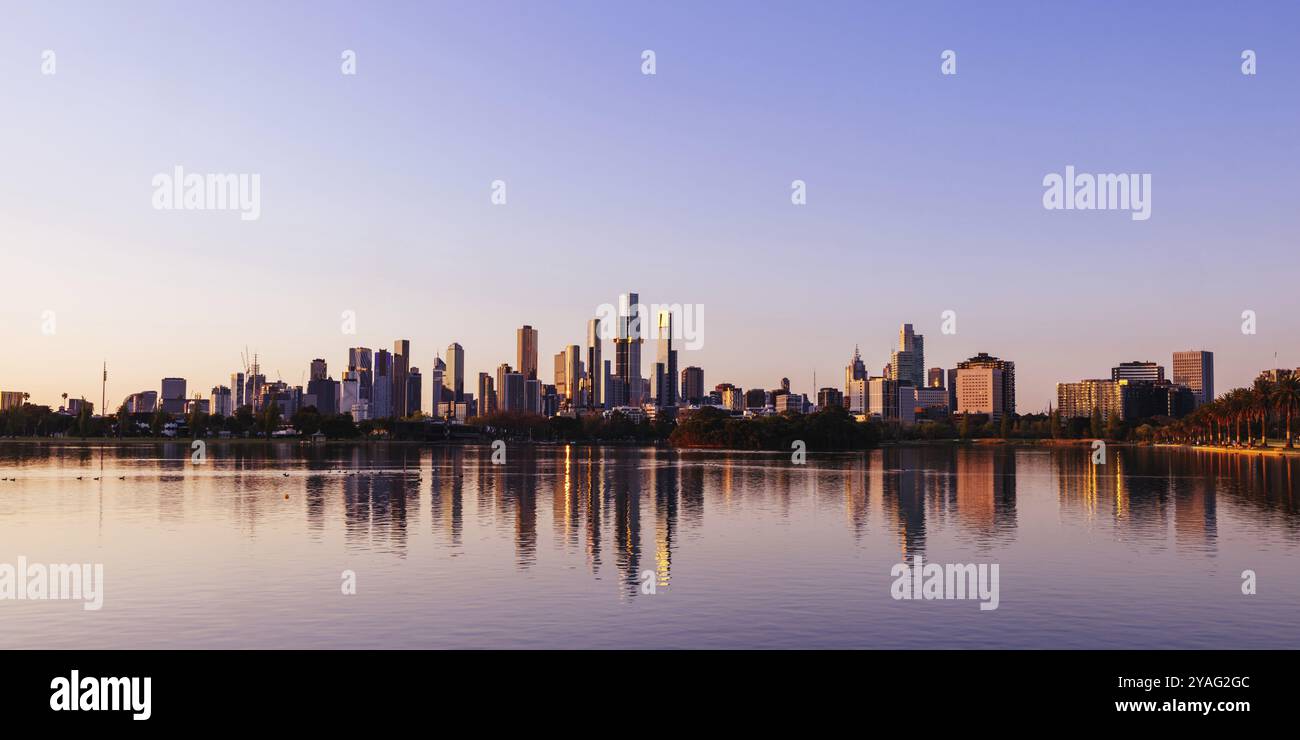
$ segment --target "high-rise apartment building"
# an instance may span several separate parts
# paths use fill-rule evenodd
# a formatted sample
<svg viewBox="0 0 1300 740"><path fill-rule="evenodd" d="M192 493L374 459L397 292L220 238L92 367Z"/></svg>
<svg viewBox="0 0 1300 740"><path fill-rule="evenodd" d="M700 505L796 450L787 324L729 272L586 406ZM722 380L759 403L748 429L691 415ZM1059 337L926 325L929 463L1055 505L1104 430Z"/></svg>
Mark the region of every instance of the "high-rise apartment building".
<svg viewBox="0 0 1300 740"><path fill-rule="evenodd" d="M1214 400L1214 359L1213 352L1197 350L1173 352L1172 369L1172 383L1188 386L1192 391L1198 405Z"/></svg>

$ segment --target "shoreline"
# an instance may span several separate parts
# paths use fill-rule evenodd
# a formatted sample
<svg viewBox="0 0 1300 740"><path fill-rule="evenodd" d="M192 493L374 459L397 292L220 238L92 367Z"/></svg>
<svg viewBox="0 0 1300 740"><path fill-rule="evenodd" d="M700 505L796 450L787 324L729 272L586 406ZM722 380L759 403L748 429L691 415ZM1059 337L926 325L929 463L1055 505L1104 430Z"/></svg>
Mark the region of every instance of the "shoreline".
<svg viewBox="0 0 1300 740"><path fill-rule="evenodd" d="M208 446L257 448L289 445L310 448L380 446L419 447L482 446L491 444L493 439L411 440L371 439L311 441L301 438L264 439L260 438L232 438L228 439L202 439ZM179 445L189 449L195 440L142 437L114 438L92 437L80 438L19 437L9 438L0 437L0 444L10 443L19 445L94 448L106 446L156 447L162 445ZM967 440L957 439L882 441L868 450L889 447L966 446L973 447L1014 446L1035 447L1091 447L1094 439L1027 439L976 438ZM591 441L507 440L508 444L544 447L572 446L660 448L681 451L749 453L757 452L784 453L785 449L736 449L701 445L676 447L664 442L645 442L610 440ZM1205 452L1279 457L1300 456L1300 447L1289 450L1283 447L1244 447L1115 441L1106 441L1107 446L1164 448ZM853 453L867 450L851 448L808 451L827 453Z"/></svg>

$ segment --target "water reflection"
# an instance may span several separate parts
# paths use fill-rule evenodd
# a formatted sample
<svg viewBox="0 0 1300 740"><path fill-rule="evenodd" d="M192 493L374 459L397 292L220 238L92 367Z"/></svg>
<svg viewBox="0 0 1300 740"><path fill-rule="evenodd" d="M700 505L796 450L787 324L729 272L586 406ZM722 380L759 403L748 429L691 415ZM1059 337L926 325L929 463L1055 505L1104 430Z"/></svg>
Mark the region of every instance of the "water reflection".
<svg viewBox="0 0 1300 740"><path fill-rule="evenodd" d="M188 443L83 445L0 444L0 467L21 480L0 491L0 527L11 527L37 504L22 498L39 488L48 495L94 491L101 507L150 507L159 521L175 526L216 515L234 522L241 538L258 539L267 518L299 510L308 541L324 544L339 527L345 549L408 558L412 539L431 535L435 553L453 558L484 551L483 533L497 533L510 542L514 570L525 573L555 555L599 581L615 580L620 594L634 599L648 582L670 589L687 540L744 530L747 521L795 521L834 512L859 548L883 533L900 559L930 554L935 538L988 555L1015 543L1022 527L1067 525L1105 533L1111 540L1157 552L1166 548L1212 556L1219 553L1224 506L1268 538L1294 544L1300 524L1294 492L1300 459L1166 449L1113 447L1104 465L1094 465L1086 448L933 445L888 447L859 454L811 456L806 465L792 465L788 456L565 446L511 446L504 465L492 465L489 447L210 445L208 464L195 466ZM1045 502L1027 522L1022 508L1026 494Z"/></svg>

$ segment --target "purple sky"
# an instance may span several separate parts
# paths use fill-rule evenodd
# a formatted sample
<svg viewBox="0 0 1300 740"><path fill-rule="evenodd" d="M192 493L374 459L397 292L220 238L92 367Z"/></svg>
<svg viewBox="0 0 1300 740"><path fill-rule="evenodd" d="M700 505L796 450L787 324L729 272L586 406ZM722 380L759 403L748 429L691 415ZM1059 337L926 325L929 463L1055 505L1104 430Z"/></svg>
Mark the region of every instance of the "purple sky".
<svg viewBox="0 0 1300 740"><path fill-rule="evenodd" d="M469 376L514 360L515 329L526 322L539 329L542 376L549 381L553 353L584 338L585 321L627 289L649 302L705 305L705 346L678 361L705 367L705 381L771 388L787 375L798 393L838 384L856 342L873 374L885 364L902 321L926 336L927 366L948 366L981 350L1016 361L1021 411L1044 409L1058 381L1104 376L1121 360L1169 361L1175 349L1213 349L1219 390L1248 383L1263 367L1300 365L1296 188L1300 121L1300 12L1294 4L1089 3L1088 8L1039 3L861 4L656 3L653 9L593 3L355 4L226 3L207 7L138 2L116 7L90 2L10 6L0 24L0 244L7 284L0 293L0 386L57 406L61 392L99 400L99 362L110 362L109 406L169 375L189 378L191 394L228 381L245 346L260 353L267 374L298 384L313 357L323 356L337 378L352 344L391 349L393 338L409 338L422 370L453 340L466 347ZM243 222L235 212L155 211L151 178L178 165L198 173L258 173L261 184L261 218ZM1042 179L1071 165L1087 173L1151 173L1152 218L1134 222L1125 211L1045 211ZM940 335L942 311L957 311L958 334ZM793 179L807 182L808 205L790 204ZM340 74L342 50L357 52L357 75ZM957 52L957 75L939 74L944 49ZM1242 75L1242 50L1257 52L1258 75ZM508 204L491 205L491 182L506 181ZM340 333L342 311L356 311L357 335ZM657 75L642 75L642 50L656 51ZM1257 312L1258 333L1241 333L1242 311ZM55 51L56 74L42 74L43 51Z"/></svg>

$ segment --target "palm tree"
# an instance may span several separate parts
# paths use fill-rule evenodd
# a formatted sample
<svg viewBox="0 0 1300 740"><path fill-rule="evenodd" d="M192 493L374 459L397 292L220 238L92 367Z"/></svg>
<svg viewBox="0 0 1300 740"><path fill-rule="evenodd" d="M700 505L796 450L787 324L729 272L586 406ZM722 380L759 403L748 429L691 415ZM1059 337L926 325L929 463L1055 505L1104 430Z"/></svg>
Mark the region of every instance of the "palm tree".
<svg viewBox="0 0 1300 740"><path fill-rule="evenodd" d="M1273 385L1267 378L1260 378L1255 381L1252 391L1255 413L1261 424L1261 445L1267 448L1267 431Z"/></svg>
<svg viewBox="0 0 1300 740"><path fill-rule="evenodd" d="M1279 378L1274 384L1271 396L1274 405L1284 416L1286 421L1285 426L1286 448L1291 450L1294 446L1291 431L1291 421L1293 413L1300 404L1300 378L1292 374Z"/></svg>

